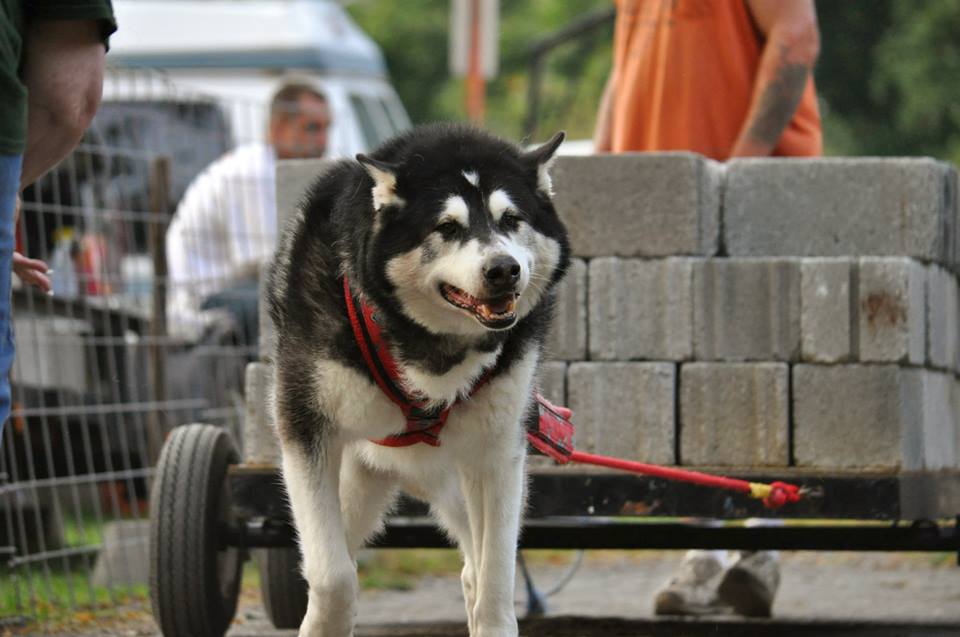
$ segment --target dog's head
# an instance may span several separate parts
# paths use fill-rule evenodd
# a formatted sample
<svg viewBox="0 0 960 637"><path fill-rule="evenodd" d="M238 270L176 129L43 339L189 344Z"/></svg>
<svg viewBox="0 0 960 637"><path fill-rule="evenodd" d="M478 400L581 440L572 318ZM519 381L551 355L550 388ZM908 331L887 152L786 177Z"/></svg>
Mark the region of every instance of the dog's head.
<svg viewBox="0 0 960 637"><path fill-rule="evenodd" d="M547 143L527 151L470 127L448 125L417 129L388 144L370 156L356 156L370 177L370 213L373 217L372 232L365 251L365 280L376 279L378 290L387 295L407 318L437 334L476 335L510 328L535 308L566 269L569 251L566 234L551 201L552 189L548 168L564 136L560 132Z"/></svg>

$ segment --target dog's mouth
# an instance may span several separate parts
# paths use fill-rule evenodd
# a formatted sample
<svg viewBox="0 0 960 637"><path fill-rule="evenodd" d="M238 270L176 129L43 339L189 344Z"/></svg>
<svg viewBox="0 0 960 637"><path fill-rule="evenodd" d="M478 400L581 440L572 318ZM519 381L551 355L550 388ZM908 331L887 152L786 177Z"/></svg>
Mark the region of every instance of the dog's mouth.
<svg viewBox="0 0 960 637"><path fill-rule="evenodd" d="M511 326L517 319L516 307L519 294L511 293L488 299L479 299L454 286L444 283L439 286L440 293L447 302L454 306L470 313L485 327L492 329L504 329Z"/></svg>

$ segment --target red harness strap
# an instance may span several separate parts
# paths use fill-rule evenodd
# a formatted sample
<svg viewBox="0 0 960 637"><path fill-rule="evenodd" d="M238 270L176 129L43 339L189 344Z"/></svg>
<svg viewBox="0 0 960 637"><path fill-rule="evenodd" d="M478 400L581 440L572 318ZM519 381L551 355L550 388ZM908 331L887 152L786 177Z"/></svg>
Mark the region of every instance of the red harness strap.
<svg viewBox="0 0 960 637"><path fill-rule="evenodd" d="M409 393L403 388L397 364L383 338L372 307L351 293L347 279L343 277L344 295L354 336L369 370L378 386L402 411L406 420L406 430L402 433L371 441L384 446L401 447L424 443L435 447L440 445L439 433L444 426L453 405L440 409L427 409L427 402L423 397ZM473 395L486 381L488 377L485 373L474 385L469 394Z"/></svg>

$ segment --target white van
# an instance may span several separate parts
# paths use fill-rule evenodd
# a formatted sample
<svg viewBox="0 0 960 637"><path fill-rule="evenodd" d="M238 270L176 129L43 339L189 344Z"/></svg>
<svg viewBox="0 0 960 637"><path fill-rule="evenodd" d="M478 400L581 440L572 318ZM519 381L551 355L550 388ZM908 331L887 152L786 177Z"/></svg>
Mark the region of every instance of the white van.
<svg viewBox="0 0 960 637"><path fill-rule="evenodd" d="M327 96L334 116L328 141L331 155L349 157L372 148L397 132L410 126L409 118L389 81L381 50L336 2L317 0L114 0L114 7L120 29L111 39L110 65L126 69L159 69L167 76L182 95L185 90L216 99L229 106L228 121L236 142L262 140L266 125L266 104L280 85L292 79L317 86ZM105 83L104 102L126 99L137 87L108 77Z"/></svg>

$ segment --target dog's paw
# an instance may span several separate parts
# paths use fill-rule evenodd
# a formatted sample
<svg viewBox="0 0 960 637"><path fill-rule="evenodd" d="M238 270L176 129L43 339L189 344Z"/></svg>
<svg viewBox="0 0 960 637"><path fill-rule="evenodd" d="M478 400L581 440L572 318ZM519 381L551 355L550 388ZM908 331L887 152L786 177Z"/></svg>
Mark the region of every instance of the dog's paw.
<svg viewBox="0 0 960 637"><path fill-rule="evenodd" d="M353 629L356 610L356 599L358 591L358 583L355 573L350 573L341 577L328 579L324 585L310 586L307 611L299 630L298 637L353 637Z"/></svg>

